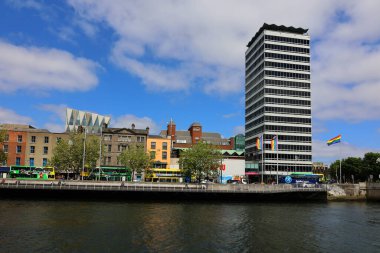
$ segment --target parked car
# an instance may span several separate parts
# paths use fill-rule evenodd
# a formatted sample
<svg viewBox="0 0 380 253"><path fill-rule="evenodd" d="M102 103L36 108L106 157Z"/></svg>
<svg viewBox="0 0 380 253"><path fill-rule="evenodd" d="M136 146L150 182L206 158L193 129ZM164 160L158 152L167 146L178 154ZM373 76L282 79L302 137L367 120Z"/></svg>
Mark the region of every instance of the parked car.
<svg viewBox="0 0 380 253"><path fill-rule="evenodd" d="M302 188L314 188L317 186L313 183L308 182L304 182L302 186L304 187Z"/></svg>

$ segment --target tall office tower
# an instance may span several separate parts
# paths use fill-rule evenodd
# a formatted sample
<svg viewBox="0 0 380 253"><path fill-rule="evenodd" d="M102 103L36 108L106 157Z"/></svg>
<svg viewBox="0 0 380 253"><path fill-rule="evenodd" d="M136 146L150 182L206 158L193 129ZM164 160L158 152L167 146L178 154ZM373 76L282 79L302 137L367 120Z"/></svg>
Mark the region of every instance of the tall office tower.
<svg viewBox="0 0 380 253"><path fill-rule="evenodd" d="M245 54L246 64L245 107L246 173L251 180L276 180L277 175L282 176L297 172L312 172L312 166L311 104L310 59L310 37L307 33L307 29L264 24L247 45L248 49ZM277 137L278 150L272 150L271 143L273 137ZM257 140L263 136L263 149L258 149Z"/></svg>

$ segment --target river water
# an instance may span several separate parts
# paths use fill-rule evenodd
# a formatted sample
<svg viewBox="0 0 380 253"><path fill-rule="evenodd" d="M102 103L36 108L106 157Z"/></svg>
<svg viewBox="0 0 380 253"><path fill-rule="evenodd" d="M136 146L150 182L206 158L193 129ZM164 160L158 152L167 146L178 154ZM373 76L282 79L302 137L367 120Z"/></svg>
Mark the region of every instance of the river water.
<svg viewBox="0 0 380 253"><path fill-rule="evenodd" d="M233 203L222 204L218 203L149 203L65 201L38 201L0 200L0 252L363 252L380 252L380 203L364 203L344 202L303 204Z"/></svg>

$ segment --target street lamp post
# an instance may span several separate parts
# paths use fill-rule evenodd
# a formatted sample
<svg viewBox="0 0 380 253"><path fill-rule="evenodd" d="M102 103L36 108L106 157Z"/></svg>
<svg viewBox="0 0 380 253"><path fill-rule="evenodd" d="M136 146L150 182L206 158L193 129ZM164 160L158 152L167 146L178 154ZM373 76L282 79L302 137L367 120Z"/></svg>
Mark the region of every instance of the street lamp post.
<svg viewBox="0 0 380 253"><path fill-rule="evenodd" d="M86 146L86 127L82 128L84 129L84 135L83 150L83 154L82 169L82 174L81 178L83 181L85 166L85 162Z"/></svg>

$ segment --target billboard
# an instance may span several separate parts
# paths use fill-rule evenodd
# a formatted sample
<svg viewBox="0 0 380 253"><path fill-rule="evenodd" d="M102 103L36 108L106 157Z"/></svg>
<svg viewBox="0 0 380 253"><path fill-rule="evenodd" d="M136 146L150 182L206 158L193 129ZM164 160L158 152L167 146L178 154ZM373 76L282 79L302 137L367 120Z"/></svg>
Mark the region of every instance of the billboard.
<svg viewBox="0 0 380 253"><path fill-rule="evenodd" d="M66 123L65 128L66 132L77 131L80 126L85 128L88 134L89 133L101 133L101 127L108 127L109 124L111 119L109 116L104 116L97 114L89 112L82 111L69 108L66 108Z"/></svg>

